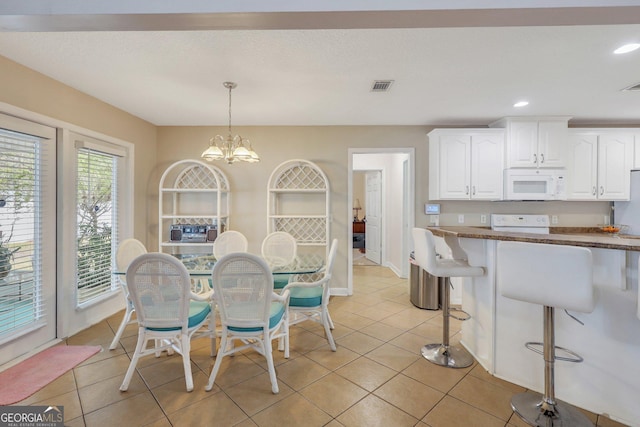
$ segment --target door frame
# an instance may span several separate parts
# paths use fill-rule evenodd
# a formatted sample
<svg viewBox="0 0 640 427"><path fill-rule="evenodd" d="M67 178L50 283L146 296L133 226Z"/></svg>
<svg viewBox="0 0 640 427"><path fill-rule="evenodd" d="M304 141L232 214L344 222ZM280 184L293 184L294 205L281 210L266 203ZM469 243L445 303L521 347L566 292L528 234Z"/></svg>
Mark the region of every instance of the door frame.
<svg viewBox="0 0 640 427"><path fill-rule="evenodd" d="M403 263L401 275L405 276L408 275L409 241L406 237L408 232L415 224L415 148L411 147L400 147L396 148L348 148L347 208L345 214L347 227L348 257L348 262L347 295L353 295L353 255L352 251L353 231L351 224L353 220L353 211L352 207L353 191L353 160L355 155L362 154L406 154L408 157L408 169L407 178L404 184L403 195L406 202L402 204L408 208L403 210L403 220L404 227L402 240L403 252L402 256L407 262ZM386 241L386 236L382 236L382 240ZM388 189L387 194L392 189Z"/></svg>

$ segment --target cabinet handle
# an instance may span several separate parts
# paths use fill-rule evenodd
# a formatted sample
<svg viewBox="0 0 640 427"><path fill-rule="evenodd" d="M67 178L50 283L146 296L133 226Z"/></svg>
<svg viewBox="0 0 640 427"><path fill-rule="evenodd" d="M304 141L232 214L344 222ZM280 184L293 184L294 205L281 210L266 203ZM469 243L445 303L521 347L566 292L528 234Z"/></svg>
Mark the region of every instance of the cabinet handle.
<svg viewBox="0 0 640 427"><path fill-rule="evenodd" d="M603 195L604 193L604 187L602 186L600 186L600 195Z"/></svg>
<svg viewBox="0 0 640 427"><path fill-rule="evenodd" d="M532 155L534 156L534 163L537 163L538 162L537 158L537 154Z"/></svg>
<svg viewBox="0 0 640 427"><path fill-rule="evenodd" d="M467 184L465 194L468 195L469 195L469 187Z"/></svg>
<svg viewBox="0 0 640 427"><path fill-rule="evenodd" d="M474 185L472 188L472 194L475 195L476 193L476 188Z"/></svg>
<svg viewBox="0 0 640 427"><path fill-rule="evenodd" d="M592 191L592 195L596 195L596 186L593 186Z"/></svg>
<svg viewBox="0 0 640 427"><path fill-rule="evenodd" d="M542 152L540 155L541 160L540 162L541 164L544 163L544 155Z"/></svg>

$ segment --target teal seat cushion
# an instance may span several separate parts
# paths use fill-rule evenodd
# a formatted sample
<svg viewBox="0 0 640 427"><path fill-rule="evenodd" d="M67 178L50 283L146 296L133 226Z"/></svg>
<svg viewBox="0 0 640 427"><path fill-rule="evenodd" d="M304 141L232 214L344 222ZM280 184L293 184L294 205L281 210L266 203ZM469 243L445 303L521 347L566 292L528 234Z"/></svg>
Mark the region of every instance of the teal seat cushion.
<svg viewBox="0 0 640 427"><path fill-rule="evenodd" d="M290 300L289 305L292 307L316 307L321 305L322 301L322 295L323 291L322 287L317 286L310 288L304 288L294 287L289 289L290 293Z"/></svg>
<svg viewBox="0 0 640 427"><path fill-rule="evenodd" d="M188 327L191 328L196 326L203 322L211 311L211 305L206 301L191 301L189 308L189 314ZM171 328L148 328L149 330L160 331L166 331L179 330L181 327L173 327Z"/></svg>
<svg viewBox="0 0 640 427"><path fill-rule="evenodd" d="M272 302L270 308L269 329L273 328L279 323L283 316L285 312L285 307L283 303L277 302ZM263 329L258 327L251 328L247 328L235 327L229 326L229 330L240 332L257 332Z"/></svg>
<svg viewBox="0 0 640 427"><path fill-rule="evenodd" d="M283 288L289 283L290 275L286 274L275 274L273 275L274 279L274 289L281 289Z"/></svg>

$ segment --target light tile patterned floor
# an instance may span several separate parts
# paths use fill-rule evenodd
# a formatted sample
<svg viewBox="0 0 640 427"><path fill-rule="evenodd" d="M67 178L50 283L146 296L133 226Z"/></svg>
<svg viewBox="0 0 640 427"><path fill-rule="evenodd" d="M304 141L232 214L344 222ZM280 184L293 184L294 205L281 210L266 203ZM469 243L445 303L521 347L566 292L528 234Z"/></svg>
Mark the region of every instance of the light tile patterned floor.
<svg viewBox="0 0 640 427"><path fill-rule="evenodd" d="M214 360L209 354L210 344L206 339L194 340L191 355L195 387L194 392L186 393L180 357L176 355L143 358L127 392L120 392L119 388L136 342L136 326L127 327L119 348L109 352L108 347L121 318L121 313L68 339L66 343L101 345L105 350L19 404L64 405L67 426L218 426L403 426L460 427L505 426L519 427L525 425L510 409L510 397L515 392L525 391L522 387L491 377L478 363L466 369L448 369L431 364L421 357L419 351L424 343L441 341L441 312L417 309L409 303L407 282L384 267L354 266L354 295L350 297L333 297L330 304L338 350L331 353L320 326L309 322L291 328L291 356L286 361L280 352L274 351L280 394L272 394L264 357L250 352L225 358L213 390L205 393L204 387ZM597 426L610 427L622 425L604 417L586 413ZM460 322L451 319L452 343L458 340Z"/></svg>

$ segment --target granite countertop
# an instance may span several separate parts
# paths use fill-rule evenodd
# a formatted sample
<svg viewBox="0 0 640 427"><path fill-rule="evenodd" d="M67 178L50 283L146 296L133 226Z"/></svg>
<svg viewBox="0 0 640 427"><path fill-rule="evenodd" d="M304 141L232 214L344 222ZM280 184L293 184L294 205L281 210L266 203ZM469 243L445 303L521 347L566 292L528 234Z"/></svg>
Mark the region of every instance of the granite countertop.
<svg viewBox="0 0 640 427"><path fill-rule="evenodd" d="M435 235L442 237L446 235L462 238L470 238L494 240L515 241L565 245L618 250L640 251L640 236L612 236L599 230L595 227L552 227L549 234L519 233L494 231L487 227L451 226L431 227L425 227Z"/></svg>

